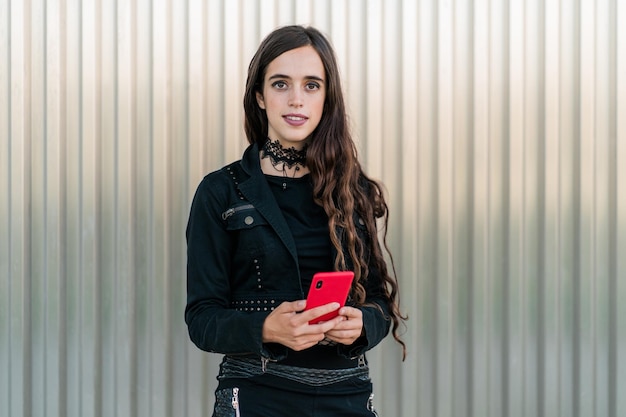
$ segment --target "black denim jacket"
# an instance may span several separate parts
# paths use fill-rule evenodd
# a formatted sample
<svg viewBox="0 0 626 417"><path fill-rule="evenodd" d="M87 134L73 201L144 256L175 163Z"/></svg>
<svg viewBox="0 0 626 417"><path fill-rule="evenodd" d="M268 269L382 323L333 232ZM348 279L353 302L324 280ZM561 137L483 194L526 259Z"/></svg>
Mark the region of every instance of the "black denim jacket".
<svg viewBox="0 0 626 417"><path fill-rule="evenodd" d="M295 242L260 168L258 145L251 145L245 152L242 159L206 176L199 185L192 204L187 229L187 302L185 317L191 339L201 350L232 355L250 355L274 361L283 359L289 350L283 345L262 343L262 326L267 315L282 302L304 299L306 294L301 285ZM387 301L382 296L381 280L374 268L370 268L370 273L365 283L369 303L374 303L381 307L360 307L363 313L364 335L351 346L338 345L338 354L352 359L375 346L388 334L390 326ZM361 233L367 234L356 216L355 218Z"/></svg>

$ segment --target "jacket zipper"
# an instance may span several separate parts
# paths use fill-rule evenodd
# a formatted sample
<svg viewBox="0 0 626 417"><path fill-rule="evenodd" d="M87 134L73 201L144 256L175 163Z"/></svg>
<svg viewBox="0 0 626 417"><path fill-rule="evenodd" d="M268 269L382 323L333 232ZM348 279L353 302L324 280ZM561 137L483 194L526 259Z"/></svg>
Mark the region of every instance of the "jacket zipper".
<svg viewBox="0 0 626 417"><path fill-rule="evenodd" d="M265 373L267 369L267 364L270 362L277 362L277 360L273 360L265 357L261 357L261 362L262 372Z"/></svg>
<svg viewBox="0 0 626 417"><path fill-rule="evenodd" d="M358 366L359 368L364 367L367 365L365 361L365 357L362 353L359 357L358 355Z"/></svg>
<svg viewBox="0 0 626 417"><path fill-rule="evenodd" d="M235 387L233 389L232 406L235 411L235 415L236 417L240 417L239 402L239 388Z"/></svg>
<svg viewBox="0 0 626 417"><path fill-rule="evenodd" d="M247 205L237 206L239 207L230 208L224 212L222 214L222 219L225 220L237 212L243 210L252 209L255 207L251 204L245 204Z"/></svg>

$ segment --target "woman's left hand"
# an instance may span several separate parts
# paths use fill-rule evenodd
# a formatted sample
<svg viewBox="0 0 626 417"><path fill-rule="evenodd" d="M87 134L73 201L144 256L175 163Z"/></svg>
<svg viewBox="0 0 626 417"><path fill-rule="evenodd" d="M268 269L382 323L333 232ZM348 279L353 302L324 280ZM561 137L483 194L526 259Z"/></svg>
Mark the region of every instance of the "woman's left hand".
<svg viewBox="0 0 626 417"><path fill-rule="evenodd" d="M363 333L363 322L361 310L351 307L342 307L339 311L339 315L344 317L344 320L340 321L336 326L329 331L325 333L326 338L335 342L346 345L350 345L356 341Z"/></svg>

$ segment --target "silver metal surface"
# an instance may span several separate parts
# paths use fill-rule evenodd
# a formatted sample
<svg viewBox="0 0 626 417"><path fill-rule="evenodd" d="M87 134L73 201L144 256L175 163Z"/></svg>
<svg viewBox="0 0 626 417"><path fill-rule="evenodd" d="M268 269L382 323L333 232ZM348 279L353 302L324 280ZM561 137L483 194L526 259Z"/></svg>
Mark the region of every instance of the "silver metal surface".
<svg viewBox="0 0 626 417"><path fill-rule="evenodd" d="M402 364L398 346L389 338L369 355L379 414L386 417L625 416L626 410L626 24L626 4L620 0L475 0L470 2L425 0L134 0L0 0L0 417L210 416L219 356L198 351L189 341L183 319L185 300L185 226L194 189L205 174L239 158L245 146L241 105L247 66L261 38L277 25L310 22L328 34L336 47L360 157L369 174L387 184L391 214L389 241L400 277L402 308L410 317L405 337L410 353Z"/></svg>

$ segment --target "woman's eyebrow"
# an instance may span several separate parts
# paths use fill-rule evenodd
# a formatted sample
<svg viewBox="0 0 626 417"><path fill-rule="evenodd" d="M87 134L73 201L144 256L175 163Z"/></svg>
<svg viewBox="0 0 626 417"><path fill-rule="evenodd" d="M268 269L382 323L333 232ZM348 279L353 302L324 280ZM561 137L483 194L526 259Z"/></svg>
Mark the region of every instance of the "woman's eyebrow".
<svg viewBox="0 0 626 417"><path fill-rule="evenodd" d="M274 74L268 78L268 80L279 79L290 79L293 77L283 74ZM317 81L324 82L324 79L318 76L314 75L309 75L304 77L304 79L308 79Z"/></svg>

